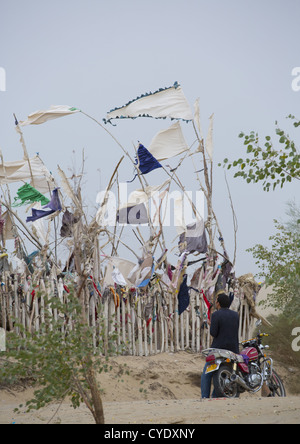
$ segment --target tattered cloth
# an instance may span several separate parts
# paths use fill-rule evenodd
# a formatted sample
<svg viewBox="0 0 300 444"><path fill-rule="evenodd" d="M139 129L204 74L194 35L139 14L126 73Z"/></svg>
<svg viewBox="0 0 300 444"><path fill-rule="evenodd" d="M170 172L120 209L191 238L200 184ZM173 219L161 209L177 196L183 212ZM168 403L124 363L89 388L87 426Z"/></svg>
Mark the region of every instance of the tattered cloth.
<svg viewBox="0 0 300 444"><path fill-rule="evenodd" d="M63 216L62 222L62 226L60 232L61 237L72 237L73 231L72 229L74 225L78 223L80 219L80 217L77 217L73 214L67 210L66 211Z"/></svg>
<svg viewBox="0 0 300 444"><path fill-rule="evenodd" d="M162 168L162 166L145 147L141 144L139 144L138 152L137 155L136 164L141 174L145 175L156 169ZM134 178L131 182L133 182L138 175L137 173Z"/></svg>
<svg viewBox="0 0 300 444"><path fill-rule="evenodd" d="M132 283L127 279L127 277L134 268L135 267L135 263L128 261L128 260L116 257L107 257L108 261L104 278L104 288L107 287L112 286L116 283L113 279L113 274L114 268L117 268L125 279L128 287L132 287Z"/></svg>
<svg viewBox="0 0 300 444"><path fill-rule="evenodd" d="M146 224L150 221L149 220L147 210L145 205L144 204L141 204L137 205L133 205L124 207L119 209L117 215L117 222L121 224L137 225Z"/></svg>
<svg viewBox="0 0 300 444"><path fill-rule="evenodd" d="M6 213L1 214L0 219L0 236L2 239L2 241L5 245L5 241L15 239L15 234L14 225L10 214L9 211L4 212Z"/></svg>
<svg viewBox="0 0 300 444"><path fill-rule="evenodd" d="M144 259L142 263L141 264L137 264L131 271L127 278L135 287L139 288L143 288L147 286L148 285L155 270L154 259L151 254L148 254Z"/></svg>
<svg viewBox="0 0 300 444"><path fill-rule="evenodd" d="M188 275L184 275L183 282L182 282L178 296L178 310L180 316L188 307L190 303L189 286L188 288L187 283Z"/></svg>
<svg viewBox="0 0 300 444"><path fill-rule="evenodd" d="M202 219L202 221L198 221L192 224L188 225L185 233L181 234L179 242L179 248L181 252L186 251L190 253L196 253L194 252L202 253L206 253L208 249L208 245L207 240L204 223Z"/></svg>
<svg viewBox="0 0 300 444"><path fill-rule="evenodd" d="M36 189L42 193L45 193L51 191L56 188L54 179L52 175L45 166L42 161L38 155L34 157L29 159L24 159L20 161L7 162L3 162L0 166L0 184L2 185L14 183L19 182L29 182Z"/></svg>
<svg viewBox="0 0 300 444"><path fill-rule="evenodd" d="M32 211L32 216L27 218L26 222L33 222L39 219L50 215L62 210L62 208L58 193L58 189L55 189L52 194L52 198L50 202L42 208L49 208L51 209L47 211L39 210L33 208Z"/></svg>
<svg viewBox="0 0 300 444"><path fill-rule="evenodd" d="M46 205L50 202L49 199L42 194L37 190L34 188L29 184L26 184L20 188L17 192L17 196L15 197L14 202L11 207L19 207L19 206L31 204L37 202L41 202L42 205Z"/></svg>

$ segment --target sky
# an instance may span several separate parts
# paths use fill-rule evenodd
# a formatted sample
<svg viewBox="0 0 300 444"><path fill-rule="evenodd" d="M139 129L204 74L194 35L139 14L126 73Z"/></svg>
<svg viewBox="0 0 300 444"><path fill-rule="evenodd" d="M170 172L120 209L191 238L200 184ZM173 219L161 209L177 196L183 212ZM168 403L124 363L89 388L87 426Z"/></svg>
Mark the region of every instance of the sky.
<svg viewBox="0 0 300 444"><path fill-rule="evenodd" d="M223 170L217 166L225 157L234 160L244 156L243 144L238 136L240 132L256 131L262 136L268 135L275 136L275 121L299 141L299 135L286 118L290 113L299 116L300 92L294 91L292 85L294 68L300 66L299 45L299 28L300 4L298 0L210 0L116 0L108 2L103 0L16 1L0 0L0 66L6 72L6 91L0 91L0 147L6 162L22 158L22 150L14 128L13 112L20 121L36 110L47 109L51 105L68 105L77 107L100 121L106 117L107 112L144 93L171 86L178 80L192 108L196 99L200 97L201 119L204 135L208 134L209 116L214 113L214 168L213 203L231 259L234 248L232 216ZM84 187L85 198L91 214L96 207L97 193L105 188L116 165L123 153L110 136L93 122L80 113L40 125L24 128L24 136L30 157L38 152L50 171L55 175L58 164L71 175L69 168L79 170L83 148L86 156ZM246 184L228 172L228 180L238 221L238 252L236 270L238 275L258 272L257 265L247 249L257 244L270 245L268 239L274 232L274 219L284 220L287 200L294 200L299 203L298 183L287 184L283 190L267 193L263 192L261 185ZM133 145L140 141L147 147L157 132L170 126L171 122L152 119L139 119L118 121L117 126L108 128L119 141L134 155ZM190 161L181 166L179 175L189 191L198 188ZM127 159L119 170L120 181L125 182L133 177L132 166ZM147 176L149 183L154 186L166 179L163 171L157 171ZM182 124L187 143L192 144L195 138L191 125ZM126 241L134 243L134 238L127 232ZM137 182L130 186L130 191L138 187ZM177 165L174 158L170 165Z"/></svg>

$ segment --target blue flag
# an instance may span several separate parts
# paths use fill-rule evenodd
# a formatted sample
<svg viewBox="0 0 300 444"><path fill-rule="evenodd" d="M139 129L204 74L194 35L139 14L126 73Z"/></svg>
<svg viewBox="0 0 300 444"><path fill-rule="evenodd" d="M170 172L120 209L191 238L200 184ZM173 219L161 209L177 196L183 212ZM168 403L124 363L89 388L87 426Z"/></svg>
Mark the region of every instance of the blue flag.
<svg viewBox="0 0 300 444"><path fill-rule="evenodd" d="M152 154L141 144L139 144L139 145L136 162L141 173L142 174L147 174L156 169L161 168L162 168L162 166ZM134 178L131 182L133 182L138 175L136 174Z"/></svg>

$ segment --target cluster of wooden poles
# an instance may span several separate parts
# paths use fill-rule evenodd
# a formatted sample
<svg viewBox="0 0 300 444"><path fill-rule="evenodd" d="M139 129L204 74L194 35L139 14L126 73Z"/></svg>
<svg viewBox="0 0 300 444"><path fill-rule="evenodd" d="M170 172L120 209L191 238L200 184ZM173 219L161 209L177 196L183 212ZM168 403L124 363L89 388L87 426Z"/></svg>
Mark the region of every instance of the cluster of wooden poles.
<svg viewBox="0 0 300 444"><path fill-rule="evenodd" d="M93 339L95 348L101 335L104 344L113 332L118 346L122 344L126 354L137 356L147 356L165 352L176 352L186 350L197 353L210 346L211 342L207 312L201 294L191 289L190 294L190 304L187 310L179 315L178 308L178 303L173 294L162 293L155 289L145 292L122 291L118 293L112 289L103 295L97 291L93 291L93 285L88 281L85 290L85 304L86 316L90 326L94 327L94 335ZM1 281L0 298L0 326L7 331L13 331L21 335L23 331L40 333L48 315L52 316L56 321L60 315L57 309L52 309L47 305L47 301L54 297L59 298L61 302L68 301L68 283L60 279L40 279L37 283L23 278L8 275ZM240 341L248 339L251 332L252 319L250 315L249 305L241 296L240 313ZM100 316L103 321L100 326Z"/></svg>

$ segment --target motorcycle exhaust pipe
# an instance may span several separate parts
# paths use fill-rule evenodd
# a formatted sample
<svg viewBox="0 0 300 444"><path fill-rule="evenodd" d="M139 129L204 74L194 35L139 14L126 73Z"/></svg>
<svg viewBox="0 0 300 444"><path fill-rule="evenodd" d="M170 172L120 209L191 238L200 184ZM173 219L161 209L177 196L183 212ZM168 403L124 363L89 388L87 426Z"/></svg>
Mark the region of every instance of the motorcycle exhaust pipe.
<svg viewBox="0 0 300 444"><path fill-rule="evenodd" d="M249 391L251 390L247 384L236 374L233 374L230 379L232 383L236 383L242 387L247 391Z"/></svg>

